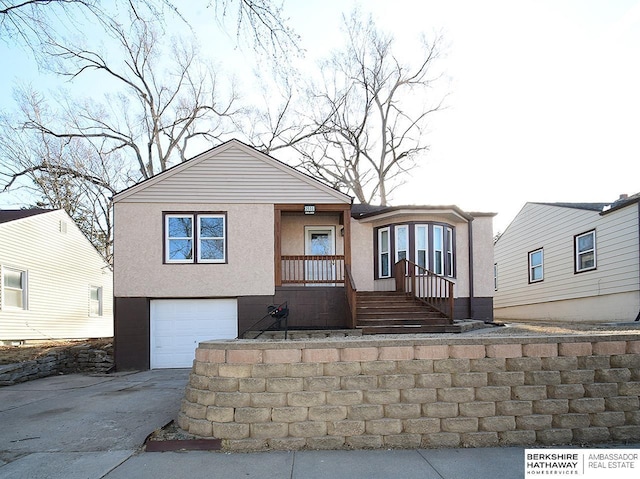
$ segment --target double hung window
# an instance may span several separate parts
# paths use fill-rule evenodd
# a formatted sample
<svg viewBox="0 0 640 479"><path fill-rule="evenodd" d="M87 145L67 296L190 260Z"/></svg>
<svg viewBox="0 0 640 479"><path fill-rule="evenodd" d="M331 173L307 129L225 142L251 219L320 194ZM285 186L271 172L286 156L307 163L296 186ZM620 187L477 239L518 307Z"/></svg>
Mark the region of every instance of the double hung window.
<svg viewBox="0 0 640 479"><path fill-rule="evenodd" d="M102 287L90 286L89 297L89 312L90 316L103 316L102 305L102 298L103 296L102 291Z"/></svg>
<svg viewBox="0 0 640 479"><path fill-rule="evenodd" d="M390 229L387 227L378 230L378 266L379 276L382 278L386 278L391 276L390 251Z"/></svg>
<svg viewBox="0 0 640 479"><path fill-rule="evenodd" d="M531 283L543 281L544 277L543 260L544 258L543 249L539 249L529 253L529 283Z"/></svg>
<svg viewBox="0 0 640 479"><path fill-rule="evenodd" d="M433 270L436 274L441 275L443 274L444 266L444 228L438 224L433 227L433 241L434 245L433 258Z"/></svg>
<svg viewBox="0 0 640 479"><path fill-rule="evenodd" d="M428 259L429 255L428 254L428 225L418 225L415 227L416 245L416 250L415 263L419 266L425 269L429 269Z"/></svg>
<svg viewBox="0 0 640 479"><path fill-rule="evenodd" d="M596 239L595 230L594 230L575 236L575 272L577 273L596 269Z"/></svg>
<svg viewBox="0 0 640 479"><path fill-rule="evenodd" d="M395 229L395 258L396 262L397 262L403 259L408 259L409 241L408 232L408 228L407 224L402 226L397 226Z"/></svg>
<svg viewBox="0 0 640 479"><path fill-rule="evenodd" d="M196 213L185 214L181 213L165 214L165 263L226 263L226 214Z"/></svg>
<svg viewBox="0 0 640 479"><path fill-rule="evenodd" d="M2 290L3 294L2 301L2 309L27 309L27 272L8 268L2 268Z"/></svg>
<svg viewBox="0 0 640 479"><path fill-rule="evenodd" d="M446 228L447 233L446 240L446 249L445 272L446 276L452 277L454 269L453 256L453 232L452 228Z"/></svg>

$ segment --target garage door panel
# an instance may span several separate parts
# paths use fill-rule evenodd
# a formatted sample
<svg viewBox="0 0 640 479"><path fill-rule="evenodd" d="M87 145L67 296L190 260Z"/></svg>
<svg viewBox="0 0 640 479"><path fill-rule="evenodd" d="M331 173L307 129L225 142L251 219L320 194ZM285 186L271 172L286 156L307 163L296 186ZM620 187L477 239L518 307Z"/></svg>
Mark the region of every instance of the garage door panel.
<svg viewBox="0 0 640 479"><path fill-rule="evenodd" d="M195 356L195 350L200 342L215 339L232 339L237 337L237 299L200 299L196 300L182 299L173 300L151 300L151 323L150 358L151 368L186 368L191 367Z"/></svg>

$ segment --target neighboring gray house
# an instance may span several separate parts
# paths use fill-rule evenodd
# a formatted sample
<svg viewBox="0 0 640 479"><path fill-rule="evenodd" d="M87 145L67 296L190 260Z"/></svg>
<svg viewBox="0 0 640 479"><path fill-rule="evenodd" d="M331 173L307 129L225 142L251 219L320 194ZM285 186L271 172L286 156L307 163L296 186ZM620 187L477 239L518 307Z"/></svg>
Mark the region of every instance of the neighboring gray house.
<svg viewBox="0 0 640 479"><path fill-rule="evenodd" d="M364 332L424 332L454 328L453 320L465 318L492 319L493 213L467 213L454 206L412 206L380 207L352 205L352 198L285 164L234 139L121 192L114 196L115 359L118 370L191 366L199 340L234 338L266 314L267 305L288 302L290 327L314 329L362 328ZM425 304L436 304L441 314L428 310ZM435 293L427 291L432 286L441 288Z"/></svg>
<svg viewBox="0 0 640 479"><path fill-rule="evenodd" d="M113 271L64 210L27 209L23 210L0 210L0 342L29 340L76 339L95 337L109 337L113 335L112 290Z"/></svg>
<svg viewBox="0 0 640 479"><path fill-rule="evenodd" d="M603 322L608 321L632 321L640 316L640 193L632 196L623 195L615 203L527 203L500 237L495 244L495 277L494 314L497 319L558 320Z"/></svg>

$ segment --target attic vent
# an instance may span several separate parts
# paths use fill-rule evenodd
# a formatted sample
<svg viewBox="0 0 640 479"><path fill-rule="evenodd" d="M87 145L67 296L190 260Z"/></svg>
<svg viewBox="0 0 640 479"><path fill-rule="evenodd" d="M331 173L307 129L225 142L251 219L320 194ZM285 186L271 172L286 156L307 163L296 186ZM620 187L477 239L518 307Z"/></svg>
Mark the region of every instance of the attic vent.
<svg viewBox="0 0 640 479"><path fill-rule="evenodd" d="M67 232L67 223L63 220L61 220L60 223L60 232L64 234L68 233Z"/></svg>

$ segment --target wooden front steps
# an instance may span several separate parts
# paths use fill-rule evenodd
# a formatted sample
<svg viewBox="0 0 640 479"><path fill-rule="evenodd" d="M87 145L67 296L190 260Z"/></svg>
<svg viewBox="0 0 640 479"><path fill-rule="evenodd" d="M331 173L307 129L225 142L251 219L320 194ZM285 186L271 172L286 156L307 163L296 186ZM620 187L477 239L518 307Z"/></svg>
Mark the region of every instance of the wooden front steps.
<svg viewBox="0 0 640 479"><path fill-rule="evenodd" d="M402 292L365 292L357 291L356 327L362 330L362 334L400 334L448 332L454 333L461 332L461 328L450 320L442 313L409 295Z"/></svg>

